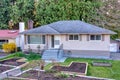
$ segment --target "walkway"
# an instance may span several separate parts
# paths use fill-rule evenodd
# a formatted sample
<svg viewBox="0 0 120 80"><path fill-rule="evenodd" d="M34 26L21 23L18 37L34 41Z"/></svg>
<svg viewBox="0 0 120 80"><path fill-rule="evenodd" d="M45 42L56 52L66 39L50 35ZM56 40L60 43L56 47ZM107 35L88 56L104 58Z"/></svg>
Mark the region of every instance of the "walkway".
<svg viewBox="0 0 120 80"><path fill-rule="evenodd" d="M120 60L120 53L110 53L110 59L115 60Z"/></svg>

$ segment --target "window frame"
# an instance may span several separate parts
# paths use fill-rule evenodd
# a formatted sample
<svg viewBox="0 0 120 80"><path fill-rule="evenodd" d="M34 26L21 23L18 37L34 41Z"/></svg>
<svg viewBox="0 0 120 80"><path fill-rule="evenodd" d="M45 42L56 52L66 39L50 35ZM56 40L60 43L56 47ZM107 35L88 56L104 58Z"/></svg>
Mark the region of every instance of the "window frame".
<svg viewBox="0 0 120 80"><path fill-rule="evenodd" d="M45 44L46 42L46 36L44 35L27 35L27 44ZM40 39L39 43L31 43L30 38L32 36L39 36L40 38ZM43 40L44 40L44 41L43 42Z"/></svg>
<svg viewBox="0 0 120 80"><path fill-rule="evenodd" d="M71 41L75 40L75 41L80 39L80 35L76 34L70 34L69 37L70 42ZM75 36L79 37L77 38L79 39L75 39ZM71 40L70 37L70 36L72 36Z"/></svg>
<svg viewBox="0 0 120 80"><path fill-rule="evenodd" d="M102 39L102 35L100 34L91 34L89 38L90 41L101 41ZM94 39L91 38L91 36L94 36ZM100 39L97 39L97 37L98 35Z"/></svg>

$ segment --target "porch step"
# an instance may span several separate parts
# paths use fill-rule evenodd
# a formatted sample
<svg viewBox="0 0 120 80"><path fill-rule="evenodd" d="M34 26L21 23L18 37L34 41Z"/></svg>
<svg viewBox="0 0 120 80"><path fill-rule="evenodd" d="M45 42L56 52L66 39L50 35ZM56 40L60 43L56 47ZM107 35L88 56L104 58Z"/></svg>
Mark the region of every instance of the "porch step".
<svg viewBox="0 0 120 80"><path fill-rule="evenodd" d="M63 57L63 50L53 49L49 49L47 50L46 50L43 52L42 59L47 60L51 60L52 59L57 60ZM58 53L59 51L59 55Z"/></svg>

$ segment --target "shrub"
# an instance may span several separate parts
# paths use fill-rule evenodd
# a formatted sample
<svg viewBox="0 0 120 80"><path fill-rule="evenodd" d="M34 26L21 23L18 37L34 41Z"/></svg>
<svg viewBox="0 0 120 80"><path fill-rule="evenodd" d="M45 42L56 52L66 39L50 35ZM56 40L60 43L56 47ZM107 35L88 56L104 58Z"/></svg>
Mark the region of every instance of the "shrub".
<svg viewBox="0 0 120 80"><path fill-rule="evenodd" d="M58 71L51 69L47 69L49 70L45 70L45 73L57 73Z"/></svg>
<svg viewBox="0 0 120 80"><path fill-rule="evenodd" d="M15 55L17 57L26 57L26 55L24 53L20 52L16 52Z"/></svg>
<svg viewBox="0 0 120 80"><path fill-rule="evenodd" d="M60 73L56 74L56 77L67 78L71 76L68 74L63 73Z"/></svg>
<svg viewBox="0 0 120 80"><path fill-rule="evenodd" d="M29 60L37 60L41 58L42 57L38 54L31 52L30 54L26 55L26 58Z"/></svg>
<svg viewBox="0 0 120 80"><path fill-rule="evenodd" d="M0 49L2 49L2 45L0 45Z"/></svg>
<svg viewBox="0 0 120 80"><path fill-rule="evenodd" d="M22 51L20 47L17 47L17 51Z"/></svg>
<svg viewBox="0 0 120 80"><path fill-rule="evenodd" d="M6 43L2 45L3 50L6 52L15 52L16 50L16 44L14 43Z"/></svg>

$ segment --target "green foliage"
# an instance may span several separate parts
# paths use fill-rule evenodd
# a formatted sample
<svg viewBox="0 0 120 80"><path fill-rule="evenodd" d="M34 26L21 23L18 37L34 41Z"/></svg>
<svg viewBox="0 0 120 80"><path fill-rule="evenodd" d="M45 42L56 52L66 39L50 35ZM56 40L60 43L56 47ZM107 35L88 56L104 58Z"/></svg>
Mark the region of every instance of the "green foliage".
<svg viewBox="0 0 120 80"><path fill-rule="evenodd" d="M34 0L17 0L16 3L17 4L12 5L12 9L11 7L12 11L10 15L10 16L14 23L15 24L21 21L26 22L31 19L34 19L34 13L33 15L34 9Z"/></svg>
<svg viewBox="0 0 120 80"><path fill-rule="evenodd" d="M72 77L76 77L77 74L74 73L72 76Z"/></svg>
<svg viewBox="0 0 120 80"><path fill-rule="evenodd" d="M96 7L98 7L98 5L94 5L99 3L97 1L93 2L95 1L86 0L88 1L82 0L76 0L78 1L70 0L65 1L63 0L40 0L36 5L36 15L35 17L37 18L35 18L37 22L36 26L37 25L39 24L40 25L46 24L60 20L81 20L86 22L90 22L92 19L93 18L94 18L96 11Z"/></svg>
<svg viewBox="0 0 120 80"><path fill-rule="evenodd" d="M15 52L17 53L10 54L4 58L0 59L1 60L13 58L17 57L21 57L25 58L29 61L32 61L41 59L41 56L40 55L35 53L25 54L22 52Z"/></svg>
<svg viewBox="0 0 120 80"><path fill-rule="evenodd" d="M58 71L50 69L46 70L45 69L45 73L57 73Z"/></svg>
<svg viewBox="0 0 120 80"><path fill-rule="evenodd" d="M62 73L58 73L57 72L56 77L67 78L71 75L67 74L60 72Z"/></svg>
<svg viewBox="0 0 120 80"><path fill-rule="evenodd" d="M2 49L2 45L0 45L0 49Z"/></svg>
<svg viewBox="0 0 120 80"><path fill-rule="evenodd" d="M15 55L13 56L18 57L26 57L26 55L22 52L17 52L13 54Z"/></svg>
<svg viewBox="0 0 120 80"><path fill-rule="evenodd" d="M32 52L29 54L25 56L27 57L25 57L28 61L33 60L37 60L41 58L42 57L38 54Z"/></svg>
<svg viewBox="0 0 120 80"><path fill-rule="evenodd" d="M10 0L0 0L0 29L7 29L8 27L8 22L10 19L10 15L9 15L11 10L10 7L11 3L10 5Z"/></svg>

